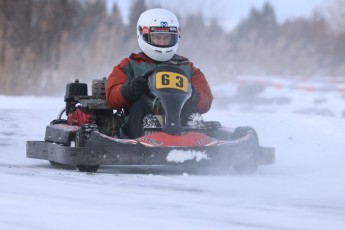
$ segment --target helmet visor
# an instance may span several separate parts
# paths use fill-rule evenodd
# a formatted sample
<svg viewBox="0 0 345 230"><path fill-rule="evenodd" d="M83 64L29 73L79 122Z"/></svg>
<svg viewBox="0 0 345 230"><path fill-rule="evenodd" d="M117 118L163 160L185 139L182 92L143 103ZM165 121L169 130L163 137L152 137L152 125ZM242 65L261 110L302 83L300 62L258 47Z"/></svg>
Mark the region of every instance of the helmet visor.
<svg viewBox="0 0 345 230"><path fill-rule="evenodd" d="M158 47L170 47L175 46L178 42L178 37L177 28L175 27L150 27L150 32L145 34L144 32L143 37L144 41L151 45Z"/></svg>

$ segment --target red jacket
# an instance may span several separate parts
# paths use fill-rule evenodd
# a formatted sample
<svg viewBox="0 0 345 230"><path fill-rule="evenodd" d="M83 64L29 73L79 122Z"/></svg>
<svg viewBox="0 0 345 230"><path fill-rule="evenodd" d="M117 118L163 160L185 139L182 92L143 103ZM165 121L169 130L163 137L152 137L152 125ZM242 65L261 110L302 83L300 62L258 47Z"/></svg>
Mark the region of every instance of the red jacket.
<svg viewBox="0 0 345 230"><path fill-rule="evenodd" d="M119 109L124 108L132 106L123 96L121 92L123 85L128 81L141 74L150 68L156 65L157 63L142 53L138 54L131 54L130 57L123 59L118 65L114 67L112 73L109 75L106 87L106 96L108 104L115 109ZM181 67L190 69L191 75L191 82L194 87L198 92L200 96L199 101L197 105L198 112L202 113L206 113L210 108L213 100L213 96L211 90L205 77L203 73L198 68L194 67L193 63L187 59L179 55L175 55L167 64L173 64Z"/></svg>

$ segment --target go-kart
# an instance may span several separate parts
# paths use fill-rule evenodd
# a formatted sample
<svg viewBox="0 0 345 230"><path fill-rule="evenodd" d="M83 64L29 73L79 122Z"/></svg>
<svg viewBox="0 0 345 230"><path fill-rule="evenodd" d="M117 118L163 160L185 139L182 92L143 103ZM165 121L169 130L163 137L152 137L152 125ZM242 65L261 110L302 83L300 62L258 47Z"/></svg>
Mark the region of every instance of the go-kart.
<svg viewBox="0 0 345 230"><path fill-rule="evenodd" d="M218 121L204 121L200 114L191 114L189 122L181 122L181 111L187 100L191 97L192 89L190 81L186 74L180 69L170 66L159 66L150 72L148 79L150 91L155 103L159 102L163 110L162 114L151 114L145 117L143 124L143 136L133 139L127 138L123 130L126 114L125 110L115 111L107 105L105 94L106 79L92 81L92 95L88 95L88 85L77 81L66 85L65 101L66 105L57 118L47 125L44 140L40 141L27 141L26 148L26 157L47 160L54 166L73 166L82 172L95 172L103 165L134 166L166 166L208 168L239 173L254 173L259 165L268 165L274 163L275 155L274 147L260 147L257 132L251 127L246 126L234 128L223 127ZM65 112L66 118L62 118Z"/></svg>

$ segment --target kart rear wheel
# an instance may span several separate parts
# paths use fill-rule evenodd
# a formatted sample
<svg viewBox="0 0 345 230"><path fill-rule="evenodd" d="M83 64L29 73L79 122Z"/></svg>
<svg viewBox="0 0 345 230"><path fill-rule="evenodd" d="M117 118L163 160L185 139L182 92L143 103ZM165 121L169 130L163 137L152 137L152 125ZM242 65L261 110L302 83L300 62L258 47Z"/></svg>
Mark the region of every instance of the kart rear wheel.
<svg viewBox="0 0 345 230"><path fill-rule="evenodd" d="M77 131L75 139L75 147L84 147L86 145L86 141L87 139L84 133L82 128L81 128ZM77 169L81 172L97 172L100 166L101 165L76 165Z"/></svg>
<svg viewBox="0 0 345 230"><path fill-rule="evenodd" d="M86 138L83 133L82 130L83 129L79 129L76 133L75 140L75 147L85 147L86 143Z"/></svg>
<svg viewBox="0 0 345 230"><path fill-rule="evenodd" d="M66 169L70 169L74 170L77 168L73 165L65 164L57 162L50 160L49 161L50 165L57 168ZM71 143L67 144L62 146L65 146L70 147L71 145Z"/></svg>

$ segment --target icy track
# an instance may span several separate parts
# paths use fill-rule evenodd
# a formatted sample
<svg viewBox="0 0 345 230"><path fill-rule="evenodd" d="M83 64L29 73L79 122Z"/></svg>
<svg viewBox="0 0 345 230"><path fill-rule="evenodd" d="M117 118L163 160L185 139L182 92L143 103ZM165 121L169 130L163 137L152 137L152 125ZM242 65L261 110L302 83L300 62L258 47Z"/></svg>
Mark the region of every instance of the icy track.
<svg viewBox="0 0 345 230"><path fill-rule="evenodd" d="M46 124L56 117L59 111L64 105L62 98L10 97L0 96L0 229L10 230L15 229L35 230L40 229L165 229L186 229L190 230L217 229L241 229L322 230L326 229L345 230L345 119L338 117L327 117L292 113L272 107L260 112L247 112L240 109L238 105L224 110L215 109L205 116L205 120L219 120L226 126L252 125L257 130L262 146L276 146L276 164L271 166L261 166L256 174L243 176L233 175L205 175L199 176L162 171L140 170L132 171L115 169L114 167L101 167L98 173L94 174L78 172L74 170L52 168L47 161L25 159L25 140L43 140Z"/></svg>

